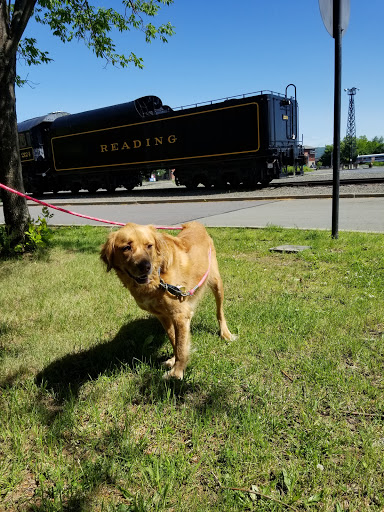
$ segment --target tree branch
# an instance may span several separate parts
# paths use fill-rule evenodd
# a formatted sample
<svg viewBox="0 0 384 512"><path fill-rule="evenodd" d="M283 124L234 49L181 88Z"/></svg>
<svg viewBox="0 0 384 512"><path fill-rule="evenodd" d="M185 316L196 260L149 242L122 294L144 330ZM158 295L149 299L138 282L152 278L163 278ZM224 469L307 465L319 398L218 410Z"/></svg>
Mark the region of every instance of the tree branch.
<svg viewBox="0 0 384 512"><path fill-rule="evenodd" d="M34 9L37 0L16 0L14 6L14 10L10 25L10 29L9 46L6 51L16 54L18 45Z"/></svg>
<svg viewBox="0 0 384 512"><path fill-rule="evenodd" d="M6 0L3 1L4 5L6 14L6 22L8 31L9 31L10 25L10 20L11 4L11 0L8 0L8 7L6 4Z"/></svg>

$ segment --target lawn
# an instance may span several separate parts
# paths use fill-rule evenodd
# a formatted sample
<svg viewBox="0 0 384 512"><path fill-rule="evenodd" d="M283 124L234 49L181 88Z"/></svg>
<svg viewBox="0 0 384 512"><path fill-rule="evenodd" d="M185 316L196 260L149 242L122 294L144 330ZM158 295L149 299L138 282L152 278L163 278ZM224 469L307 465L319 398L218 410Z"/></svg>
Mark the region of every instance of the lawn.
<svg viewBox="0 0 384 512"><path fill-rule="evenodd" d="M177 512L234 511L382 511L384 507L384 251L383 234L343 233L334 241L328 232L270 229L210 229L217 251L226 294L225 309L229 328L239 339L227 343L218 337L213 296L207 293L192 322L193 353L183 382L164 382L162 363L171 350L160 323L140 310L112 272L107 274L98 256L108 228L57 228L50 251L39 258L28 257L0 262L0 511L75 511L173 511ZM271 252L270 248L286 243L311 246L299 254Z"/></svg>

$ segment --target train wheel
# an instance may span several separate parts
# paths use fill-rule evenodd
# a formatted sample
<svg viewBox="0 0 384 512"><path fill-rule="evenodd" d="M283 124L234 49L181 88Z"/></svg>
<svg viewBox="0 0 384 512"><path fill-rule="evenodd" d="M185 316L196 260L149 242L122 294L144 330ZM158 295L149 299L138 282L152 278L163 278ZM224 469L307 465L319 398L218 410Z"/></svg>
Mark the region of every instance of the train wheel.
<svg viewBox="0 0 384 512"><path fill-rule="evenodd" d="M89 185L87 189L90 194L95 194L97 191L99 187L95 184L90 184L92 185Z"/></svg>
<svg viewBox="0 0 384 512"><path fill-rule="evenodd" d="M200 179L197 177L193 177L185 183L186 188L189 190L193 190L197 189L198 186L200 182Z"/></svg>
<svg viewBox="0 0 384 512"><path fill-rule="evenodd" d="M35 197L39 197L43 196L44 192L44 188L40 187L38 187L33 189L33 194Z"/></svg>
<svg viewBox="0 0 384 512"><path fill-rule="evenodd" d="M244 188L249 189L253 189L257 186L258 180L253 176L248 176L243 180L243 184Z"/></svg>
<svg viewBox="0 0 384 512"><path fill-rule="evenodd" d="M215 189L219 189L219 190L227 188L226 187L226 183L227 185L226 179L219 175L218 177L217 175L213 182Z"/></svg>
<svg viewBox="0 0 384 512"><path fill-rule="evenodd" d="M264 188L262 187L267 187L269 184L271 180L269 179L264 179L260 181L261 187Z"/></svg>
<svg viewBox="0 0 384 512"><path fill-rule="evenodd" d="M212 188L213 184L213 180L207 177L204 177L201 182L205 188Z"/></svg>
<svg viewBox="0 0 384 512"><path fill-rule="evenodd" d="M234 174L230 176L228 180L230 184L230 188L234 188L235 189L239 188L240 184L240 178L236 175Z"/></svg>
<svg viewBox="0 0 384 512"><path fill-rule="evenodd" d="M220 188L227 190L231 188L230 181L230 179L228 175L226 175L222 178L221 182L221 186Z"/></svg>

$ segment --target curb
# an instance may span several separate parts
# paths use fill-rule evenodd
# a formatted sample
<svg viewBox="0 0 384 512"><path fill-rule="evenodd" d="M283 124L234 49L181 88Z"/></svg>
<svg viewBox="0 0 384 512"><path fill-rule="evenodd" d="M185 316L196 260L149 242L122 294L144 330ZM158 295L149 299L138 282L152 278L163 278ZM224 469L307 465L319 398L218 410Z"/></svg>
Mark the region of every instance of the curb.
<svg viewBox="0 0 384 512"><path fill-rule="evenodd" d="M206 229L252 229L256 230L261 229L267 229L269 225L232 225L228 226L218 225L205 225ZM319 231L330 232L332 227L326 228L311 228L305 227L303 228L295 226L276 226L280 229L287 230L312 231ZM383 231L370 230L354 229L339 229L339 232L344 232L348 233L352 232L357 233L370 233L375 234L384 235ZM79 228L87 225L69 224L51 224L50 222L49 227L56 228L67 228L74 227ZM116 228L119 226L115 226L103 224L99 226L93 225L88 226L94 227L98 227L107 229L111 230ZM177 231L177 225L173 230L172 226L167 227L167 231Z"/></svg>

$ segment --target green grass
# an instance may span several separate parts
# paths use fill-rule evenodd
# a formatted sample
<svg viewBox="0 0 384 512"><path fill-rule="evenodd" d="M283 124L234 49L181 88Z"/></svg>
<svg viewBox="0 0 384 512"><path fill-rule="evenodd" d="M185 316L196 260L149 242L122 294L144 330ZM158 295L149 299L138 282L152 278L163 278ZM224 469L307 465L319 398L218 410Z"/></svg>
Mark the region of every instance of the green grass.
<svg viewBox="0 0 384 512"><path fill-rule="evenodd" d="M294 175L296 171L297 172L300 172L300 170L298 167L296 170L294 166L289 166L288 165L287 170L288 175ZM303 166L303 169L304 173L308 173L312 172L317 169L315 169L307 166Z"/></svg>
<svg viewBox="0 0 384 512"><path fill-rule="evenodd" d="M271 229L212 229L226 291L225 314L231 331L239 335L237 341L225 342L218 338L213 297L207 293L192 322L193 350L184 382L163 382L161 364L171 348L159 323L140 310L112 272L107 274L97 255L107 236L106 228L58 228L50 251L44 258L0 261L0 511L174 511L178 512L318 510L323 511L382 511L384 507L384 291L384 236L375 234L343 233L334 241L328 232ZM283 243L309 245L311 249L299 254L271 253L270 248Z"/></svg>

